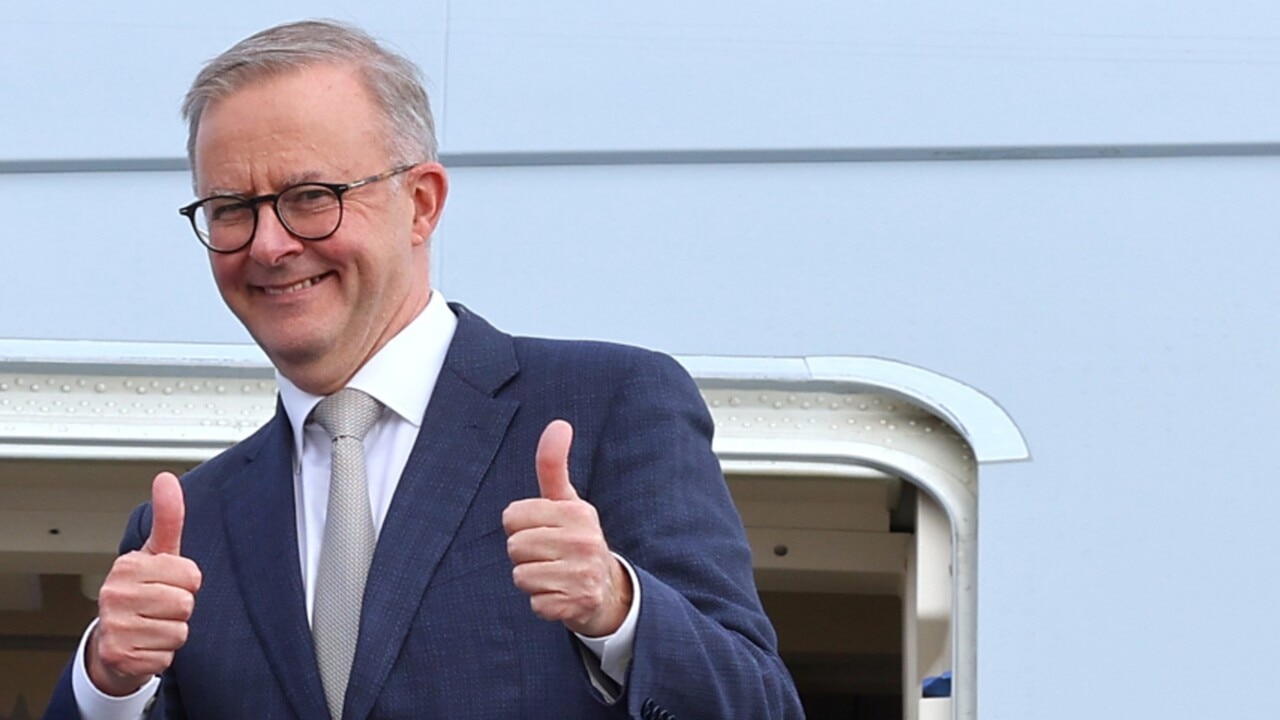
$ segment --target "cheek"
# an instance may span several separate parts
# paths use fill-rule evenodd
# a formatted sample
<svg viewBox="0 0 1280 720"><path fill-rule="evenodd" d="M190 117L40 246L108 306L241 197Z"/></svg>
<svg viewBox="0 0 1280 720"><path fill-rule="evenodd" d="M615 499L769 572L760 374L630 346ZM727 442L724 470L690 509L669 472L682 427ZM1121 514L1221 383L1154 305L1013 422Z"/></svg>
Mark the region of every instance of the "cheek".
<svg viewBox="0 0 1280 720"><path fill-rule="evenodd" d="M213 278L218 289L224 298L229 298L237 284L234 280L238 277L240 264L234 256L217 255L210 253L210 264Z"/></svg>

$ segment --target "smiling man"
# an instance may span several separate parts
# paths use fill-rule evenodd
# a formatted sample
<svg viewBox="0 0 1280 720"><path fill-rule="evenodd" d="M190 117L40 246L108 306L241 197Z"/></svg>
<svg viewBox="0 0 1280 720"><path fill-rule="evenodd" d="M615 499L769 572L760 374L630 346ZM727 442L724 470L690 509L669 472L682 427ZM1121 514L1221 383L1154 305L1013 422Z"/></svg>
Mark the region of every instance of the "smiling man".
<svg viewBox="0 0 1280 720"><path fill-rule="evenodd" d="M430 109L413 65L354 28L324 21L274 27L245 40L209 63L196 79L184 105L197 200L181 210L207 250L220 295L277 367L281 399L276 417L257 433L180 479L162 473L127 525L120 555L100 591L99 612L60 684L46 717L123 718L776 718L801 716L800 706L753 586L750 551L710 446L711 422L688 375L666 356L614 345L510 337L459 305L450 305L429 286L428 247L448 194L447 172L438 164Z"/></svg>

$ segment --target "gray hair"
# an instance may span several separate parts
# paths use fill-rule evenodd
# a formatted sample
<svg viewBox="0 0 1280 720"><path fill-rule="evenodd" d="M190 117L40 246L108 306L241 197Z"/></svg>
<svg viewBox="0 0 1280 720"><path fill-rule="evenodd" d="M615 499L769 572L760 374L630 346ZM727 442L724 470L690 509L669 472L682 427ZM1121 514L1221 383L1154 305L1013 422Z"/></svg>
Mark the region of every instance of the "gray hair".
<svg viewBox="0 0 1280 720"><path fill-rule="evenodd" d="M365 32L353 26L330 20L309 20L279 25L259 32L241 41L206 64L195 79L182 104L182 115L188 124L187 154L194 174L195 168L195 144L202 114L211 103L228 97L249 84L319 64L350 65L356 67L385 120L385 135L392 161L397 164L437 160L437 145L432 114L419 69L407 58L386 48Z"/></svg>

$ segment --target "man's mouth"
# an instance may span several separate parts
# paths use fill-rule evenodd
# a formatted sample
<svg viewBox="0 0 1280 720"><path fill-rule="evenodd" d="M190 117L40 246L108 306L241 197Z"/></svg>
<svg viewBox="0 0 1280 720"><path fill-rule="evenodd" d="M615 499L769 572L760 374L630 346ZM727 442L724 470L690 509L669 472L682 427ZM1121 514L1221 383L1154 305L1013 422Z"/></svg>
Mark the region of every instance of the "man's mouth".
<svg viewBox="0 0 1280 720"><path fill-rule="evenodd" d="M311 277L289 285L261 286L265 294L273 296L279 296L291 294L305 290L315 285L328 277L331 273L327 272L316 276Z"/></svg>

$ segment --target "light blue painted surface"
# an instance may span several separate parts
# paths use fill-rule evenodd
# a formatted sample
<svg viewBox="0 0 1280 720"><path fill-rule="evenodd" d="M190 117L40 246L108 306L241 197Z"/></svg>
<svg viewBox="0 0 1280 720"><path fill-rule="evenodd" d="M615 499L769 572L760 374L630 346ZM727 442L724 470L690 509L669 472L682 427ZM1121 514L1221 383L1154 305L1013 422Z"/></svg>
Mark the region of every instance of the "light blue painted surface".
<svg viewBox="0 0 1280 720"><path fill-rule="evenodd" d="M957 378L995 397L1019 424L1035 454L1034 463L986 468L981 489L979 704L983 720L1269 717L1280 624L1279 536L1272 529L1280 494L1266 434L1280 402L1275 279L1280 266L1275 209L1280 156L1115 160L459 168L437 245L435 274L443 291L515 332L618 339L685 354L802 355L860 354L896 358ZM1057 145L1280 143L1280 5L1271 2L1169 3L846 3L833 1L783 5L760 3L324 3L231 4L215 23L194 7L151 2L126 18L87 2L0 9L0 161L180 157L183 139L175 108L196 64L254 28L304 12L356 19L410 51L434 79L447 152L689 150ZM0 337L239 343L248 339L216 298L204 260L174 209L190 198L183 173L0 174Z"/></svg>

